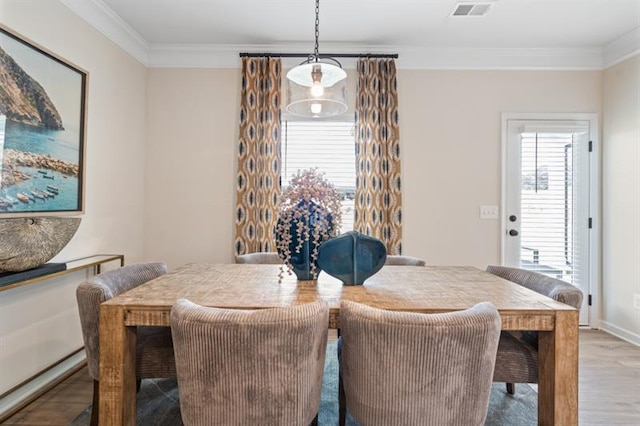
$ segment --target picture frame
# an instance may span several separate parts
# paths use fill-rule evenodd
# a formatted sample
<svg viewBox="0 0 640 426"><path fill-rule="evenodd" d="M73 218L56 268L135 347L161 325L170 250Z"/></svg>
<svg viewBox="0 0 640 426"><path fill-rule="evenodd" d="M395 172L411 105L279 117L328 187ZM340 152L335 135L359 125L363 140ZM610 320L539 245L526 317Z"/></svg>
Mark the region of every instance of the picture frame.
<svg viewBox="0 0 640 426"><path fill-rule="evenodd" d="M84 214L85 160L88 72L0 24L0 218L77 215Z"/></svg>

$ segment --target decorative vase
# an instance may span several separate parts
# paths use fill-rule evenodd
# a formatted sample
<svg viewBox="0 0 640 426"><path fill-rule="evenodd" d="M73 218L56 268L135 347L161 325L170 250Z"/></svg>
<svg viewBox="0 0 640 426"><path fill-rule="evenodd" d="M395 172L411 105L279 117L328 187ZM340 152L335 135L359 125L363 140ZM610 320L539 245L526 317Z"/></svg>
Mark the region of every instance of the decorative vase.
<svg viewBox="0 0 640 426"><path fill-rule="evenodd" d="M318 264L326 273L339 279L345 285L361 285L368 278L375 274L384 266L387 256L385 244L378 239L354 231L350 231L327 241L319 247L318 258Z"/></svg>
<svg viewBox="0 0 640 426"><path fill-rule="evenodd" d="M282 253L282 247L288 247L290 255L289 261L291 269L299 280L315 280L321 270L317 261L317 251L319 247L328 237L324 238L318 227L328 225L327 235L332 234L334 225L332 215L324 210L317 204L312 201L301 200L296 205L296 212L306 210L309 214L290 214L288 218L290 224L288 227L280 216L277 223L276 234L278 252L281 257L286 259L286 254ZM308 233L302 235L298 234L299 229L308 229Z"/></svg>

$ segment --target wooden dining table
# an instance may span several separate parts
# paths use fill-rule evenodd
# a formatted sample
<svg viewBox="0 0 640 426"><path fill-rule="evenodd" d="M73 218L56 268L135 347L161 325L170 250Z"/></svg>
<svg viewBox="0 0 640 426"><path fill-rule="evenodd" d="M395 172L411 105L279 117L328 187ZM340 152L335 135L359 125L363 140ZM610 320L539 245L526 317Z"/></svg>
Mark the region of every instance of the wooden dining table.
<svg viewBox="0 0 640 426"><path fill-rule="evenodd" d="M349 300L384 309L425 313L445 312L465 309L484 301L491 301L501 313L503 330L539 330L538 424L570 426L578 424L578 310L477 268L468 266L385 266L362 285L347 286L323 272L316 281L297 281L295 275L282 274L278 265L222 264L193 264L183 265L174 271L148 282L102 304L100 308L100 425L136 425L136 385L135 368L136 326L170 326L170 310L177 299L184 298L205 306L239 309L258 309L293 306L322 299L330 306L329 328L340 328L339 310L341 300Z"/></svg>

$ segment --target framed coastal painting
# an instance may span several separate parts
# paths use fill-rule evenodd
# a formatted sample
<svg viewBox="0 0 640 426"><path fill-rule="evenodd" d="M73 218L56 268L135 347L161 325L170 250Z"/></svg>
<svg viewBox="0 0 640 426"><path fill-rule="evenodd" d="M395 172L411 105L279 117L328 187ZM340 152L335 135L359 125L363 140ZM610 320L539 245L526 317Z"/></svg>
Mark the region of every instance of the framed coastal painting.
<svg viewBox="0 0 640 426"><path fill-rule="evenodd" d="M86 131L86 113L88 73L41 47L27 40L6 27L0 25L0 218L9 217L73 215L84 213L84 158Z"/></svg>

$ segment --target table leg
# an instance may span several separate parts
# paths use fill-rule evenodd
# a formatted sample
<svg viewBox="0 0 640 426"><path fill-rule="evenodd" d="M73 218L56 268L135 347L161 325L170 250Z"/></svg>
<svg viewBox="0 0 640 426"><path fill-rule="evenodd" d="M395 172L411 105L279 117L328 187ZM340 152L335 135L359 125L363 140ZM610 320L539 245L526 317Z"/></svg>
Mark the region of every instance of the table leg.
<svg viewBox="0 0 640 426"><path fill-rule="evenodd" d="M137 332L135 327L125 327L124 322L124 310L121 306L111 305L101 305L100 310L100 374L99 385L100 391L99 422L101 426L129 425L134 426L136 422L136 382L135 365Z"/></svg>
<svg viewBox="0 0 640 426"><path fill-rule="evenodd" d="M538 405L538 425L546 425L572 426L578 424L578 342L579 334L577 310L557 310L555 318L555 330L546 332L539 332L539 382Z"/></svg>

